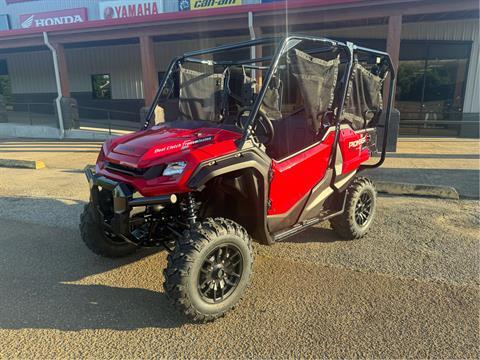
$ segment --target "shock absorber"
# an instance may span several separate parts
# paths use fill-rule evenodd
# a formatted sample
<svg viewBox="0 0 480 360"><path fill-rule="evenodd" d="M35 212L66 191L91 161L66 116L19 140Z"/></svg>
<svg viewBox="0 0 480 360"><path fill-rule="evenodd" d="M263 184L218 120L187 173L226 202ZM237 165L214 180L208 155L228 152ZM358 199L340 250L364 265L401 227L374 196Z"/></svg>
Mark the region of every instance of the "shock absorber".
<svg viewBox="0 0 480 360"><path fill-rule="evenodd" d="M187 218L190 224L190 226L194 226L196 222L197 216L196 210L197 206L193 193L192 194L191 192L187 194L186 203L186 210Z"/></svg>

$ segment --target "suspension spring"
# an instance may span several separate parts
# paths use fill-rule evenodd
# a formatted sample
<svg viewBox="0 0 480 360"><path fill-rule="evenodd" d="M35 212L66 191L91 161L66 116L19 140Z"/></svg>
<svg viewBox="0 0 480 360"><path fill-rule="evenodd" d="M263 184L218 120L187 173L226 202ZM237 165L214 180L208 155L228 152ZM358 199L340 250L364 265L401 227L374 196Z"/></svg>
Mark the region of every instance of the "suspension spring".
<svg viewBox="0 0 480 360"><path fill-rule="evenodd" d="M193 226L196 222L197 216L196 209L197 205L195 201L194 195L192 193L188 193L186 201L186 208L187 218L191 226Z"/></svg>

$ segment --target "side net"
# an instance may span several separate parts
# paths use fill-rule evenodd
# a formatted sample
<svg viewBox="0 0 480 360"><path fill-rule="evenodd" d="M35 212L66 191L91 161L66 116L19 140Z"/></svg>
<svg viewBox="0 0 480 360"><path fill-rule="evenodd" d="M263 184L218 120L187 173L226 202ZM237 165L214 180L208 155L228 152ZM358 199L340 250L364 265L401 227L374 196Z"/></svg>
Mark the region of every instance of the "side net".
<svg viewBox="0 0 480 360"><path fill-rule="evenodd" d="M350 80L344 113L344 117L351 125L355 130L366 129L364 128L375 126L378 122L383 108L382 93L383 78L375 75L358 63L354 65L351 81Z"/></svg>
<svg viewBox="0 0 480 360"><path fill-rule="evenodd" d="M333 103L338 74L338 70L340 62L339 58L328 61L310 56L310 55L299 50L295 49L289 54L288 59L293 76L296 78L304 103L307 122L315 132L319 131L324 114L331 109Z"/></svg>
<svg viewBox="0 0 480 360"><path fill-rule="evenodd" d="M217 122L221 122L221 113L223 108L224 96L223 88L224 86L224 74L207 73L185 68L182 65L179 70L180 78L179 103L179 120L199 120Z"/></svg>

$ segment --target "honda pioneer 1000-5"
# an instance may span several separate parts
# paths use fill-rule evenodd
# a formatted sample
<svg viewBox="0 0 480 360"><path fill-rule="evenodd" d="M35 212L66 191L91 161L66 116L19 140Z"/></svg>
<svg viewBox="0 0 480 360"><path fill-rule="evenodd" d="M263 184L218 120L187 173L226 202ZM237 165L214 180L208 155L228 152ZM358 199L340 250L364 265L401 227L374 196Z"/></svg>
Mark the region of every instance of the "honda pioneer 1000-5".
<svg viewBox="0 0 480 360"><path fill-rule="evenodd" d="M253 259L251 239L269 245L296 234L326 219L342 238L353 239L362 237L371 227L376 208L376 191L371 181L358 175L365 169L380 166L385 158L385 150L393 91L394 75L391 61L387 53L328 39L303 36L291 36L284 38L259 39L187 53L171 62L140 131L106 141L101 149L95 168L86 170L92 196L81 217L80 229L83 240L94 253L109 257L127 256L142 247L161 246L169 252L164 285L165 293L184 314L198 321L212 320L224 314L238 303L250 281ZM250 48L263 46L263 57L251 59ZM388 76L390 85L385 108L381 99Z"/></svg>

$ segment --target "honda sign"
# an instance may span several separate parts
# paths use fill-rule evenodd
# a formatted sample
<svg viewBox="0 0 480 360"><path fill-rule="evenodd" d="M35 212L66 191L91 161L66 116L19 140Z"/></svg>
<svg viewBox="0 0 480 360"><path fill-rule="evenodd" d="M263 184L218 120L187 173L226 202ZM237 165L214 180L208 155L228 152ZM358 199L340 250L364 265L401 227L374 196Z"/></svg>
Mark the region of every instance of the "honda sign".
<svg viewBox="0 0 480 360"><path fill-rule="evenodd" d="M51 26L69 24L82 23L87 21L87 8L76 8L74 9L70 9L55 11L20 15L20 26L25 29L30 28Z"/></svg>

